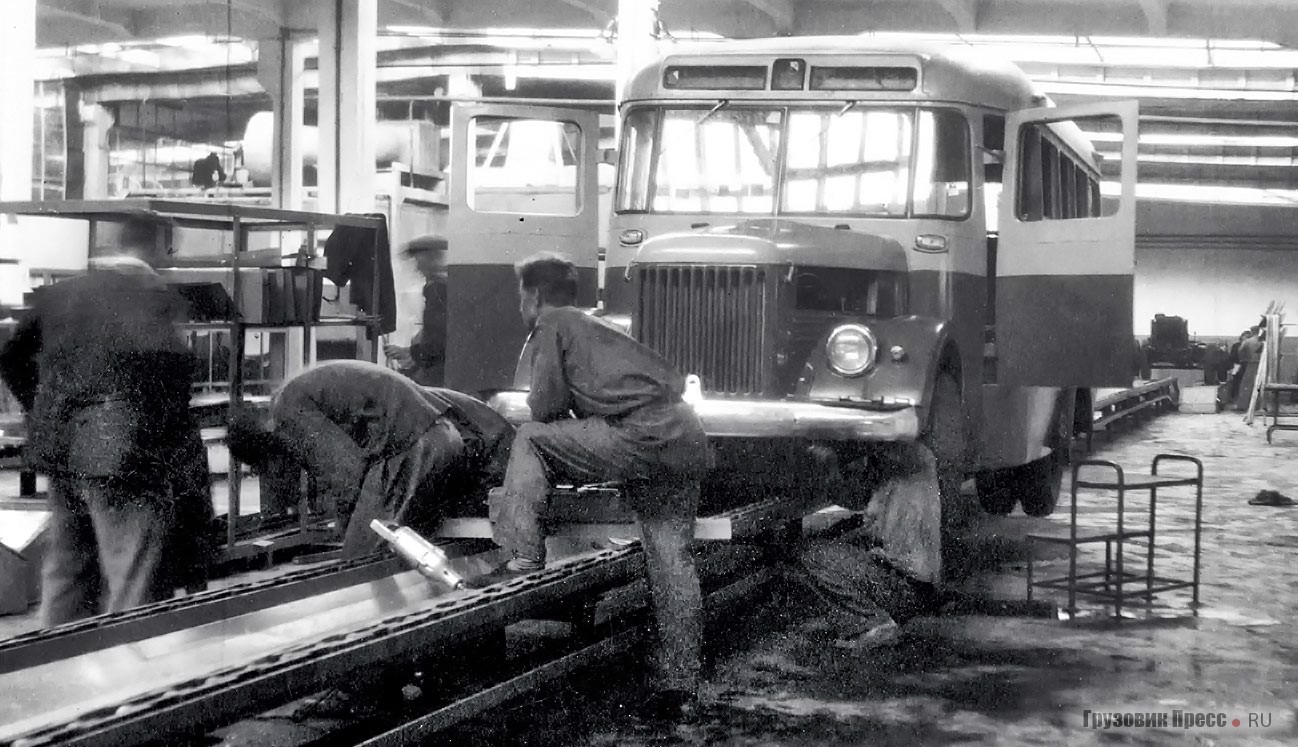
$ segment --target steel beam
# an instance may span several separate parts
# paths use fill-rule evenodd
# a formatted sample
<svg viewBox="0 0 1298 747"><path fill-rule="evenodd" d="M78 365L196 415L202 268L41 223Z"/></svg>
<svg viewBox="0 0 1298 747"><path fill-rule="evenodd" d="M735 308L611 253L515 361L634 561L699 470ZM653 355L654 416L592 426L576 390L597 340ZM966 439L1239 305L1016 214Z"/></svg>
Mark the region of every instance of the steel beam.
<svg viewBox="0 0 1298 747"><path fill-rule="evenodd" d="M110 747L165 739L168 735L203 733L351 678L356 671L432 655L442 649L504 627L581 593L597 593L623 583L643 566L639 547L588 554L565 560L552 569L488 589L436 597L429 594L428 582L413 572L213 624L0 676L0 689L9 696L0 706L0 745L70 744Z"/></svg>
<svg viewBox="0 0 1298 747"><path fill-rule="evenodd" d="M0 641L0 673L12 672L214 622L391 576L404 570L399 560L390 558L356 561L307 570L273 579L195 594L119 613L104 615Z"/></svg>

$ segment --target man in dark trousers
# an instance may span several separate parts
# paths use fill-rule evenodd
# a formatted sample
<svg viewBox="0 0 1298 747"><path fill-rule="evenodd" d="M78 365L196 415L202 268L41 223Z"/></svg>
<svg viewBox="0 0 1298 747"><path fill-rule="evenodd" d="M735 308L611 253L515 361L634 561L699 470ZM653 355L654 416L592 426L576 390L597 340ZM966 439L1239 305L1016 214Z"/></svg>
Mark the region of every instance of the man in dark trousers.
<svg viewBox="0 0 1298 747"><path fill-rule="evenodd" d="M297 486L302 469L312 476L323 497L335 506L343 539L344 558L360 557L379 550L383 541L368 527L373 519L391 520L419 531L429 530L451 501L474 495L481 497L502 476L514 428L488 406L468 396L447 390L426 390L395 371L364 361L345 360L325 362L286 381L272 399L269 427L242 413L232 420L227 442L232 456L278 484Z"/></svg>
<svg viewBox="0 0 1298 747"><path fill-rule="evenodd" d="M541 253L518 264L522 317L532 330L523 355L532 365L529 403L533 420L518 427L502 490L493 492L491 511L494 539L513 556L493 572L471 580L469 585L481 587L544 568L546 557L542 521L552 481L584 483L622 481L627 489L627 500L641 525L648 577L656 617L659 644L653 660L654 695L644 706L650 716L678 717L696 698L700 670L701 600L698 578L690 552L702 478L709 466L708 443L699 419L683 400L684 377L658 354L617 329L575 308L577 280L575 265L559 256Z"/></svg>
<svg viewBox="0 0 1298 747"><path fill-rule="evenodd" d="M387 357L397 363L399 370L424 386L440 387L444 383L447 313L447 242L445 238L429 235L411 240L404 252L413 259L420 274L424 277L422 322L420 331L413 337L409 346L387 345L384 350Z"/></svg>
<svg viewBox="0 0 1298 747"><path fill-rule="evenodd" d="M49 534L42 580L42 620L48 626L170 598L178 585L192 585L202 577L203 548L212 512L206 458L188 407L194 364L175 325L183 313L183 304L151 267L164 254L165 222L144 213L123 223L116 255L92 259L89 273L39 290L30 313L0 355L0 374L27 411L29 436L23 454L35 470L51 476ZM107 606L100 605L104 582L107 587Z"/></svg>

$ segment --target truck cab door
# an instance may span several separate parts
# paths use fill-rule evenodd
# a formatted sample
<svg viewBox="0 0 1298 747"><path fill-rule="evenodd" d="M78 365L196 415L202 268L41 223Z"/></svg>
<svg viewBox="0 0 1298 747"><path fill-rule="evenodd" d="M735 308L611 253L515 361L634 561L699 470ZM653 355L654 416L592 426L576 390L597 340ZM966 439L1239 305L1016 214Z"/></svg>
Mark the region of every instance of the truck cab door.
<svg viewBox="0 0 1298 747"><path fill-rule="evenodd" d="M1136 158L1138 107L1133 101L1017 111L1007 117L1004 186L1000 206L995 299L997 383L1015 386L1129 387L1132 381ZM1094 133L1107 147L1099 160L1087 154ZM1120 183L1119 196L1101 195L1100 180Z"/></svg>
<svg viewBox="0 0 1298 747"><path fill-rule="evenodd" d="M539 251L562 253L578 266L580 306L596 305L598 247L597 224L598 200L596 176L599 122L597 113L582 110L513 105L457 105L452 108L448 224L446 387L478 395L513 388L515 369L527 332L520 317L515 263Z"/></svg>

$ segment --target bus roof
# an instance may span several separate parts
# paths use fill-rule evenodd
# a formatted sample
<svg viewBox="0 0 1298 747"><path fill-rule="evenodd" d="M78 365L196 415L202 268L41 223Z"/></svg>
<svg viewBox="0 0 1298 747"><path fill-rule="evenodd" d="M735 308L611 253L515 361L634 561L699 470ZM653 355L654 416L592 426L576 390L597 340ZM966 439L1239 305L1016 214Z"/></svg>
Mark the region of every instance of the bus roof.
<svg viewBox="0 0 1298 747"><path fill-rule="evenodd" d="M714 99L723 97L718 90L674 90L663 87L663 75L668 65L715 62L719 64L768 64L777 58L839 58L840 64L851 58L874 55L895 61L901 59L918 64L921 71L921 90L907 93L906 98L971 103L1002 110L1011 110L1048 105L1048 99L1035 89L1028 77L1014 64L961 45L930 45L860 36L822 36L818 37L792 37L685 44L672 50L634 75L625 90L624 100L628 102L651 99ZM742 91L744 99L811 99L876 98L885 92L829 91L765 91Z"/></svg>

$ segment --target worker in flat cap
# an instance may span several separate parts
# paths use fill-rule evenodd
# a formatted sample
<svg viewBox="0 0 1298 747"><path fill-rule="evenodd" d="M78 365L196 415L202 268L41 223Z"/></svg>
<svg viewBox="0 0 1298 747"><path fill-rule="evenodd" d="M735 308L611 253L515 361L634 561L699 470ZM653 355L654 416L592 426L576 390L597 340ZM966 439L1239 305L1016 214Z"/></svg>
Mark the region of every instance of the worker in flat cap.
<svg viewBox="0 0 1298 747"><path fill-rule="evenodd" d="M447 240L439 236L425 235L412 240L405 246L404 253L414 260L417 270L424 277L422 325L408 346L389 344L384 347L385 356L396 365L397 369L422 385L436 387L444 384L447 314Z"/></svg>

